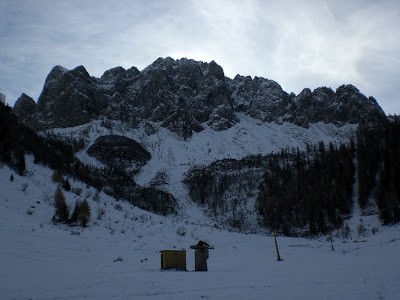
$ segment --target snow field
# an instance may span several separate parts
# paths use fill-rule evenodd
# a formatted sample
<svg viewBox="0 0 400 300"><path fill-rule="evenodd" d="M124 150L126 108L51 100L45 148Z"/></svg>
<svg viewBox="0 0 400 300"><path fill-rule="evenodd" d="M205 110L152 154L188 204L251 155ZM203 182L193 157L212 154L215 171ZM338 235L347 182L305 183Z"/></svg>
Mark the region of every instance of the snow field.
<svg viewBox="0 0 400 300"><path fill-rule="evenodd" d="M71 179L72 188L82 188L80 197L72 192L64 192L71 209L76 199L87 198L92 210L92 220L88 228L72 227L52 224L51 219L54 212L53 200L56 184L51 181L52 171L42 166L32 164L33 158L27 157L27 176L21 177L5 166L0 167L0 299L294 299L400 299L400 262L398 255L400 248L399 227L379 227L379 231L374 235L358 237L354 231L352 240L334 237L334 252L325 237L313 239L277 237L283 262L277 262L272 237L258 234L242 234L216 229L207 218L191 218L183 216L176 218L161 217L138 209L125 202L118 202L102 193L98 202L94 200L95 190ZM188 272L160 271L160 249L187 249L187 264ZM208 261L209 272L194 272L194 251L188 247L196 243L200 238L215 246ZM105 214L97 219L97 211L103 207ZM9 180L11 173L15 177L13 182ZM196 207L192 206L192 213L196 214Z"/></svg>

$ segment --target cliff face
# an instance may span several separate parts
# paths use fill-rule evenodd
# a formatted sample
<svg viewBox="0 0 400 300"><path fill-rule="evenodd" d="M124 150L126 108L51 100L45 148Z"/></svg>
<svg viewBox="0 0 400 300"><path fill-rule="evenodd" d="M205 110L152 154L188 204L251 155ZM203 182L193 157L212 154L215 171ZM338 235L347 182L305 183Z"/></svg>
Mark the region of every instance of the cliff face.
<svg viewBox="0 0 400 300"><path fill-rule="evenodd" d="M335 91L325 87L318 88L313 91L306 88L297 96L283 91L279 84L274 81L259 77L252 78L238 75L233 79L225 77L222 68L214 61L207 63L186 59L175 60L168 58L160 58L140 72L136 67L126 70L120 66L107 71L99 78L91 77L82 65L70 71L58 66L53 68L47 77L43 90L36 104L24 95L15 104L14 111L24 122L37 129L45 129L61 127L71 127L87 123L94 119L101 118L120 120L135 126L142 120L157 122L184 138L189 138L196 132L202 131L206 125L217 131L226 130L240 121L236 113L243 112L251 117L262 121L279 123L288 122L307 128L310 123L324 122L339 125L365 122L378 123L386 120L386 116L374 98L364 96L353 85L343 85Z"/></svg>

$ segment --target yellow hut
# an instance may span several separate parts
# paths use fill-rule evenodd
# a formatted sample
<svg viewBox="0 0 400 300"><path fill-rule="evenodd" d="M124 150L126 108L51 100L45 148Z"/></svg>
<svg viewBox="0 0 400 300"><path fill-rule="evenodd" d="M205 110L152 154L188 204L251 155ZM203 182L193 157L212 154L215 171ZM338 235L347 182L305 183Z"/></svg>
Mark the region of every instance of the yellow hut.
<svg viewBox="0 0 400 300"><path fill-rule="evenodd" d="M179 270L186 271L186 250L162 250L161 252L160 250L161 256L161 269L164 270L174 269Z"/></svg>

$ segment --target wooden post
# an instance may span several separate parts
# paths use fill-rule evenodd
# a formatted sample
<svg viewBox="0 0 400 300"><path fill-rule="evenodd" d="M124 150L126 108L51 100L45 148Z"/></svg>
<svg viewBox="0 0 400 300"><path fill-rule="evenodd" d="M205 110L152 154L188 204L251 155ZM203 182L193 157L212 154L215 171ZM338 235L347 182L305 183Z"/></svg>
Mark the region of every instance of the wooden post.
<svg viewBox="0 0 400 300"><path fill-rule="evenodd" d="M276 233L275 232L273 233L275 245L277 257L277 261L283 261L283 260L280 255L279 252L278 245L276 237Z"/></svg>
<svg viewBox="0 0 400 300"><path fill-rule="evenodd" d="M333 244L333 237L332 232L330 232L328 238L328 239L331 243L331 247L332 251L335 251Z"/></svg>

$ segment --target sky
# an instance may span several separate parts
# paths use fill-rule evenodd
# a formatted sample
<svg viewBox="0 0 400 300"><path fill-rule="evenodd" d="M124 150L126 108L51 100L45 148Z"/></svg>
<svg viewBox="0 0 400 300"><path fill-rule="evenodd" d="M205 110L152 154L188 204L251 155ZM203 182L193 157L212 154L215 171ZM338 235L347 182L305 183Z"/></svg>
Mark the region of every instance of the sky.
<svg viewBox="0 0 400 300"><path fill-rule="evenodd" d="M263 77L277 81L285 91L299 94L303 88L330 87L334 90L342 84L354 84L365 96L374 96L387 114L400 114L400 103L397 90L400 83L400 0L311 0L299 1L279 0L169 0L159 1L137 0L56 0L0 0L0 91L6 95L7 102L12 105L23 92L37 100L43 87L45 79L53 66L61 65L69 70L83 64L92 76L100 77L106 70L118 66L129 68L134 66L141 70L160 57L170 57L177 59L184 57L207 62L213 60L223 67L226 76L233 78L237 74Z"/></svg>

